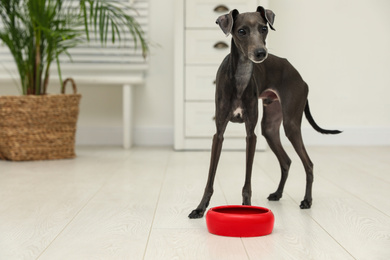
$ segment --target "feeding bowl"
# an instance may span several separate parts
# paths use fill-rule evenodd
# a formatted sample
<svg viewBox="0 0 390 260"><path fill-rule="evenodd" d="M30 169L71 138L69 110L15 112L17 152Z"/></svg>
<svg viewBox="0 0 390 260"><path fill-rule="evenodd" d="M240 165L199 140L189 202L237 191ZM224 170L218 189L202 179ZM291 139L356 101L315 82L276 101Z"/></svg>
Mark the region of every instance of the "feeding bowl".
<svg viewBox="0 0 390 260"><path fill-rule="evenodd" d="M271 210L262 207L239 205L230 205L226 206L221 206L210 208L206 215L206 223L209 232L216 235L235 237L252 237L268 235L272 232L274 224L274 216Z"/></svg>

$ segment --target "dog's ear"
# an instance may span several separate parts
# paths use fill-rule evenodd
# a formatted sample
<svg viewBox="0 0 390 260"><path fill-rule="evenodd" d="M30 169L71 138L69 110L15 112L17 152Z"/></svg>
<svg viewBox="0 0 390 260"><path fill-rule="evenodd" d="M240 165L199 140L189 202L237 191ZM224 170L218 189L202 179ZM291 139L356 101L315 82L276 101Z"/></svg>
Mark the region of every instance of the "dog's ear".
<svg viewBox="0 0 390 260"><path fill-rule="evenodd" d="M257 11L258 12L260 13L263 18L267 21L269 25L272 30L275 30L273 26L275 15L272 10L264 9L262 6L258 6Z"/></svg>
<svg viewBox="0 0 390 260"><path fill-rule="evenodd" d="M239 14L238 10L235 9L230 12L230 13L225 15L221 15L216 21L216 24L218 24L222 30L226 35L227 36L231 33L233 26L234 21L236 17Z"/></svg>

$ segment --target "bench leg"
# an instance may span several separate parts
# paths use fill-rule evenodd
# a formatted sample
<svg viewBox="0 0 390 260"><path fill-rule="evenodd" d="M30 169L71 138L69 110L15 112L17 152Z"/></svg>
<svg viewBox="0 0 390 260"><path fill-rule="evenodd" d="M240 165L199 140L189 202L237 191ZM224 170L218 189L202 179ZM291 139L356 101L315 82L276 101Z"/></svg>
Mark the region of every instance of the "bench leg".
<svg viewBox="0 0 390 260"><path fill-rule="evenodd" d="M123 145L124 149L129 149L132 145L132 139L133 135L132 126L133 113L132 109L133 95L133 90L134 86L133 85L125 84L127 85L123 85Z"/></svg>

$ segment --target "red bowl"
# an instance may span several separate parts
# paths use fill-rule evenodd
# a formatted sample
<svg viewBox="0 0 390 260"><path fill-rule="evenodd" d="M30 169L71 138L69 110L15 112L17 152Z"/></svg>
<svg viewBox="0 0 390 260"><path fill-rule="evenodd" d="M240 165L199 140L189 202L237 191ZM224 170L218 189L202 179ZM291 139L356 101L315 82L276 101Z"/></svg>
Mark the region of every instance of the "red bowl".
<svg viewBox="0 0 390 260"><path fill-rule="evenodd" d="M216 235L235 237L251 237L268 235L272 232L274 224L274 216L271 210L262 207L239 205L230 205L226 206L221 206L210 208L206 215L206 223L209 232Z"/></svg>

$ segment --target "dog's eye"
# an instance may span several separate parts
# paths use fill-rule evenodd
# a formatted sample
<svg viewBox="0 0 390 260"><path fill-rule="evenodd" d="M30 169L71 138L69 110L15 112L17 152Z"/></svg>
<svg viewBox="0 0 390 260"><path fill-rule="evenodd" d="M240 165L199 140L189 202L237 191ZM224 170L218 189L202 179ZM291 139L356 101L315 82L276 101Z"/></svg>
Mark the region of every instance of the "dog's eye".
<svg viewBox="0 0 390 260"><path fill-rule="evenodd" d="M246 31L243 29L239 29L238 31L238 35L242 36L246 35Z"/></svg>
<svg viewBox="0 0 390 260"><path fill-rule="evenodd" d="M261 29L262 34L263 33L266 33L268 31L268 27L267 26L263 26Z"/></svg>

